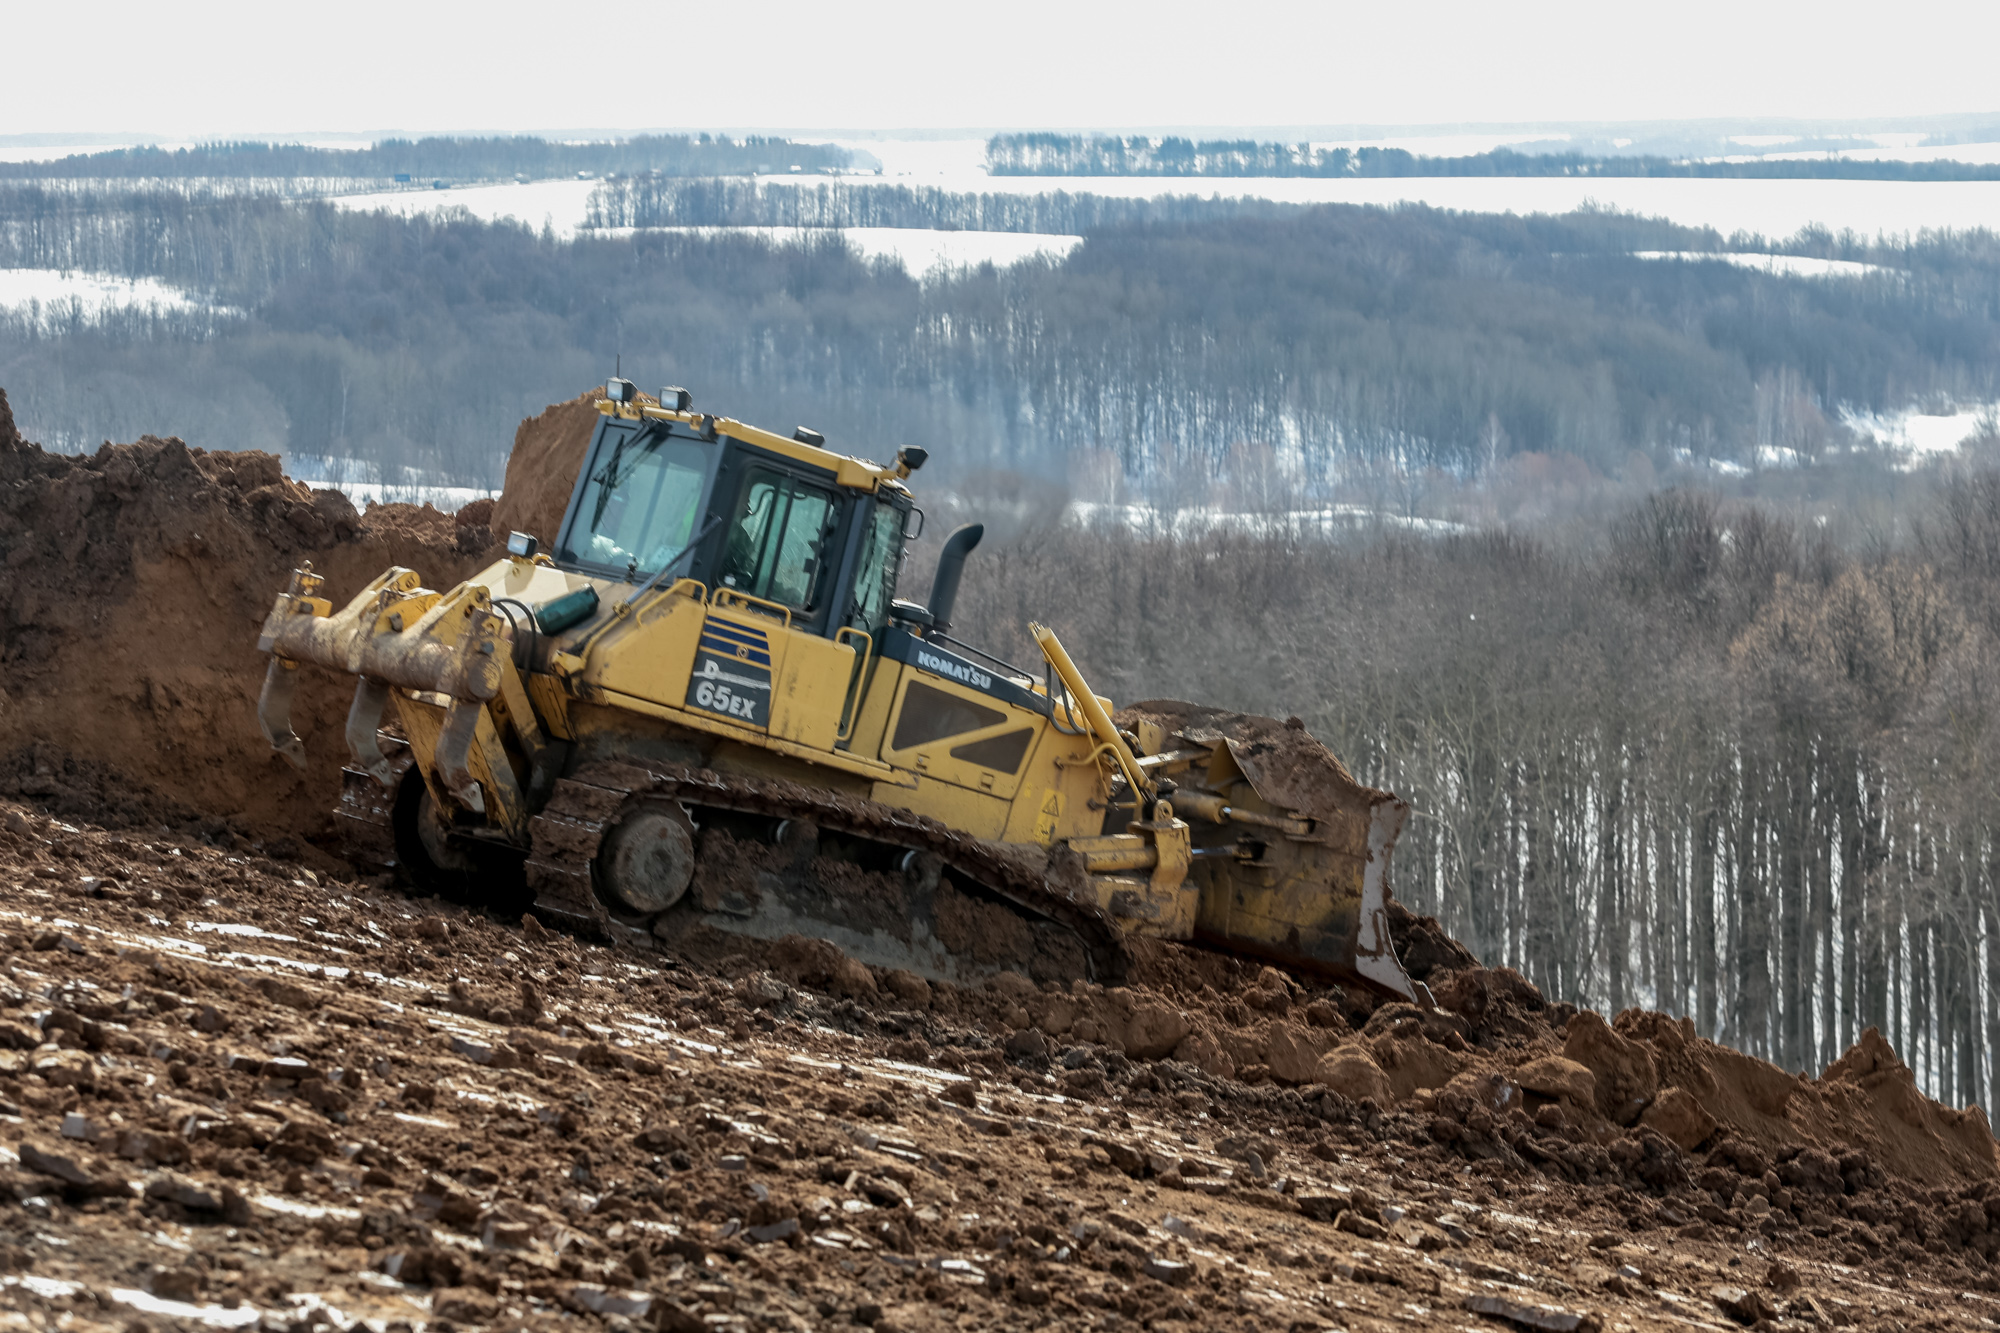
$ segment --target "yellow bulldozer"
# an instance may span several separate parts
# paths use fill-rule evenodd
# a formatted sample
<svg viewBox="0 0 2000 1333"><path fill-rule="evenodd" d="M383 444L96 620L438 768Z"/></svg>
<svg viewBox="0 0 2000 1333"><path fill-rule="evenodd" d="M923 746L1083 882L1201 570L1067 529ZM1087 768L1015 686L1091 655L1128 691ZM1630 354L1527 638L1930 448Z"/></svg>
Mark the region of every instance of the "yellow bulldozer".
<svg viewBox="0 0 2000 1333"><path fill-rule="evenodd" d="M1136 937L1190 940L1424 1001L1399 964L1388 929L1386 870L1407 806L1360 783L1299 725L1176 702L1143 702L1114 713L1047 627L1030 626L1042 660L1030 671L950 635L962 567L983 529L963 526L945 541L926 603L897 598L899 575L923 520L908 482L928 453L905 447L887 466L836 452L805 427L787 436L698 411L678 387L652 398L613 378L552 550L533 534L511 533L506 558L444 593L425 588L419 572L391 567L336 609L308 564L277 597L259 639L270 660L257 711L274 750L304 766L289 710L298 670L307 663L359 677L345 731L351 757L338 814L351 834L420 886L499 902L526 893L545 921L641 944L674 939L697 924L770 940L796 933L827 939L862 961L961 982L1011 969L1041 980L1120 980Z"/></svg>

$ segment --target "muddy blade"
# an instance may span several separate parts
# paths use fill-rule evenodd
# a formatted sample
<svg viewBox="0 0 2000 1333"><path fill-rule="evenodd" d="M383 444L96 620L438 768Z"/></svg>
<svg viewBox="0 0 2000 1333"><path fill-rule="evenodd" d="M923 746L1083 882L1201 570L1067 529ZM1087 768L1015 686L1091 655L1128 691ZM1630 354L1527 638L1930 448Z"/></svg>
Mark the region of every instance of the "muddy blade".
<svg viewBox="0 0 2000 1333"><path fill-rule="evenodd" d="M1170 748L1205 756L1175 776L1182 787L1221 796L1235 810L1310 827L1301 834L1243 822L1194 824L1192 835L1196 850L1215 853L1197 860L1190 875L1203 889L1196 930L1198 940L1226 951L1265 958L1285 967L1353 982L1419 1002L1424 997L1407 976L1396 954L1388 920L1388 869L1393 848L1408 814L1408 805L1391 794L1359 784L1332 753L1299 725L1164 699L1135 704L1116 715L1120 728L1154 730Z"/></svg>
<svg viewBox="0 0 2000 1333"><path fill-rule="evenodd" d="M642 930L671 944L701 927L768 940L796 934L828 940L864 963L906 969L932 979L965 982L1012 970L1039 980L1120 980L1127 963L1122 934L1090 897L1087 885L1051 874L1046 851L987 843L908 811L796 784L673 767L647 768L604 762L562 780L531 826L534 843L526 868L540 911L569 923L622 931ZM607 834L634 811L663 800L686 807L699 831L695 874L685 901L651 919L615 916L599 891L596 862Z"/></svg>
<svg viewBox="0 0 2000 1333"><path fill-rule="evenodd" d="M397 863L394 828L395 794L413 761L407 743L396 737L381 734L377 740L389 762L393 780L387 789L373 776L358 767L343 767L340 800L333 812L338 853L354 865L372 873L393 870Z"/></svg>

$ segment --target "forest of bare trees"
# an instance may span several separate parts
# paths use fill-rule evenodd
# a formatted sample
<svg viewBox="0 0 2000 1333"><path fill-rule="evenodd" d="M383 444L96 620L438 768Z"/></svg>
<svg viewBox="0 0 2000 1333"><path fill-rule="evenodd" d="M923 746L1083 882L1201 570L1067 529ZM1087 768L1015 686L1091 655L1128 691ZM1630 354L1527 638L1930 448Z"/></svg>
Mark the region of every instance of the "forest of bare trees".
<svg viewBox="0 0 2000 1333"><path fill-rule="evenodd" d="M853 155L837 146L755 136L738 139L704 133L696 135L648 135L575 143L534 136L387 138L363 148L344 149L252 141L211 143L172 149L141 145L42 160L0 161L0 178L66 180L282 178L296 180L343 178L385 183L400 175L427 183L430 179L477 180L617 173L723 176L761 172L820 171L845 167Z"/></svg>
<svg viewBox="0 0 2000 1333"><path fill-rule="evenodd" d="M1780 157L1692 156L1501 149L1456 156L1415 154L1403 148L1375 146L1350 147L1251 140L1192 140L1182 137L1080 135L1030 132L995 135L987 143L986 166L995 176L1344 177L1566 176L1737 179L1830 179L1919 181L2000 179L2000 165L1949 160L1878 160L1803 154Z"/></svg>
<svg viewBox="0 0 2000 1333"><path fill-rule="evenodd" d="M1495 532L1431 539L1367 531L1333 539L1316 533L1042 528L974 557L958 612L967 637L1025 661L1027 619L1052 622L1100 687L1121 701L1176 696L1306 721L1366 781L1398 791L1415 811L1396 853L1393 888L1415 910L1433 913L1489 963L1516 965L1552 995L1611 1011L1637 1004L1691 1016L1705 1035L1814 1073L1871 1024L1884 1028L1934 1093L1952 1104L2000 1099L2000 471L1956 477L1912 505L1907 543L1850 547L1766 510L1683 489L1659 493L1590 529L1540 537Z"/></svg>
<svg viewBox="0 0 2000 1333"><path fill-rule="evenodd" d="M1989 402L2000 394L2000 244L1987 232L1884 243L1801 233L1788 248L1871 266L1839 281L1783 278L1722 263L1650 260L1634 252L1719 253L1749 240L1606 212L1530 218L1343 206L1223 213L1197 201L1156 201L1122 219L1119 202L1071 195L1029 202L915 191L825 193L704 181L654 182L628 198L674 199L689 222L735 222L737 206L833 209L847 226L873 201L904 219L1005 221L1006 206L1038 211L1036 225L1082 225L1088 238L1068 259L920 278L856 255L832 229L796 246L670 230L568 240L515 225L347 213L326 204L150 191L82 196L30 183L0 189L0 264L158 278L213 303L204 311L95 317L59 307L0 320L0 370L26 428L57 448L84 448L136 428L460 481L496 484L515 421L621 364L748 418L811 424L863 454L926 439L947 469L962 462L1061 473L1081 459L1112 462L1111 492L1203 491L1241 450L1279 450L1298 496L1324 498L1363 474L1466 477L1516 457L1566 459L1601 476L1715 460L1811 459L1846 446L1840 406L1890 412L1916 401Z"/></svg>

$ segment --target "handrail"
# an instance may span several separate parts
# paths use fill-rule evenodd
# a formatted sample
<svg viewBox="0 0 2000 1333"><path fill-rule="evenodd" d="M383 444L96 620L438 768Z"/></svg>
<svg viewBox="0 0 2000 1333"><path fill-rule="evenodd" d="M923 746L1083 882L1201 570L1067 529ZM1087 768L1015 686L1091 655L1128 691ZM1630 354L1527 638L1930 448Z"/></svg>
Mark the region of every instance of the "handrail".
<svg viewBox="0 0 2000 1333"><path fill-rule="evenodd" d="M1081 710L1101 748L1109 751L1126 778L1135 798L1155 799L1155 787L1143 774L1128 745L1051 629L1031 622L1030 631L1052 667L1061 679L1075 707Z"/></svg>
<svg viewBox="0 0 2000 1333"><path fill-rule="evenodd" d="M768 608L781 616L786 628L791 628L792 610L782 604L748 594L734 588L718 585L711 592L709 602L711 607L719 608L724 598L744 603L753 608Z"/></svg>
<svg viewBox="0 0 2000 1333"><path fill-rule="evenodd" d="M933 629L922 636L928 641L947 644L987 661L1003 670L1009 677L1018 679L1032 685L1034 678L1031 673L989 652L952 637L942 631Z"/></svg>
<svg viewBox="0 0 2000 1333"><path fill-rule="evenodd" d="M858 722L858 715L869 662L873 654L873 638L867 631L844 625L835 634L834 642L839 643L849 636L859 637L863 645L850 687L843 701L844 726L836 733L835 744L851 740Z"/></svg>

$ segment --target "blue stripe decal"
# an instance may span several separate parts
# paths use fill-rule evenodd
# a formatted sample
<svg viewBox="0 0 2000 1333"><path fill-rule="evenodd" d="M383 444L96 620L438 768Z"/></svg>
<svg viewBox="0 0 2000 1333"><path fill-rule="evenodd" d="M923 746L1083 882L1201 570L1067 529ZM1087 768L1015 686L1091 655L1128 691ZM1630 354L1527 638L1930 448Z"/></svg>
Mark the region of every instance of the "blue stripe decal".
<svg viewBox="0 0 2000 1333"><path fill-rule="evenodd" d="M704 622L704 632L738 638L751 646L764 647L768 645L768 637L763 631L735 625L724 621L710 619Z"/></svg>
<svg viewBox="0 0 2000 1333"><path fill-rule="evenodd" d="M700 649L730 660L742 660L769 669L770 657L767 652L741 644L709 636L704 634L699 642Z"/></svg>

